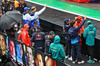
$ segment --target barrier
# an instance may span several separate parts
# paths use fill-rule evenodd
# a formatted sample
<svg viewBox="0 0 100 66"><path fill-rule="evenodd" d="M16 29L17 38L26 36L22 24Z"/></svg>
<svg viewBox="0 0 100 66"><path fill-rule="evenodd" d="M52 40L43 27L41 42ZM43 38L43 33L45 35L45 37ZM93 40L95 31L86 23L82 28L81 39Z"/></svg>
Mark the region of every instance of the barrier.
<svg viewBox="0 0 100 66"><path fill-rule="evenodd" d="M62 62L56 61L58 60L53 59L49 56L31 47L27 46L21 42L18 41L0 32L0 46L2 50L2 53L1 54L7 57L18 64L22 66L68 66Z"/></svg>

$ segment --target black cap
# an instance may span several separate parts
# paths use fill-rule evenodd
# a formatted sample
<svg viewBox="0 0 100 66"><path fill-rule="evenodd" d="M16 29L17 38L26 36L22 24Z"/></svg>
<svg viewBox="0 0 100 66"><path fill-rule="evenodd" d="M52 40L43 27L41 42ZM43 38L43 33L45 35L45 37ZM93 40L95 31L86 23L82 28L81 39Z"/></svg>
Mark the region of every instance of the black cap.
<svg viewBox="0 0 100 66"><path fill-rule="evenodd" d="M55 34L52 30L51 32L50 30L49 35L54 36L55 36Z"/></svg>

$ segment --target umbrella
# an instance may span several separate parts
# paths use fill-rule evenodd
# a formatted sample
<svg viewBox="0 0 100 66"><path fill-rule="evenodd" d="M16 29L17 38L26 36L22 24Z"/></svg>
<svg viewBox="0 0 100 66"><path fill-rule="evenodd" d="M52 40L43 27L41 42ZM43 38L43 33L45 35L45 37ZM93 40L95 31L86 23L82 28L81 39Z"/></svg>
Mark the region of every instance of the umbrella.
<svg viewBox="0 0 100 66"><path fill-rule="evenodd" d="M15 24L20 22L22 18L22 16L20 12L15 10L13 11L9 11L7 12L3 15L2 16L0 22L0 30L9 29Z"/></svg>

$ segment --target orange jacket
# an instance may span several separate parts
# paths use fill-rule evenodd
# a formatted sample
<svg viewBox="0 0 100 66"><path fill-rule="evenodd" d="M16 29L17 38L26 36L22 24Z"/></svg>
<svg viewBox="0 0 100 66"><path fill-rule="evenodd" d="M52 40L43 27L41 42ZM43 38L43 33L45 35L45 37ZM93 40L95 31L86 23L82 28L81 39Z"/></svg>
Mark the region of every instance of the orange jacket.
<svg viewBox="0 0 100 66"><path fill-rule="evenodd" d="M79 29L78 33L81 37L82 32L84 32L84 26L83 26ZM76 27L80 26L82 22L77 22L76 20Z"/></svg>
<svg viewBox="0 0 100 66"><path fill-rule="evenodd" d="M28 31L23 28L22 27L21 32L18 37L18 40L19 42L22 37L22 42L27 45L31 46L31 43L30 38L28 34Z"/></svg>

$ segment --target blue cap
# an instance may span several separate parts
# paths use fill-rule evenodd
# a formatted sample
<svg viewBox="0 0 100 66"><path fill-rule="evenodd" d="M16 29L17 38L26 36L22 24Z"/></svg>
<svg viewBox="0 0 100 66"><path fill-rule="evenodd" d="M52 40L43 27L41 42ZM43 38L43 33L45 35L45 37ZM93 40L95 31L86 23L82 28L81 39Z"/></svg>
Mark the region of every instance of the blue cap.
<svg viewBox="0 0 100 66"><path fill-rule="evenodd" d="M90 20L86 22L88 23L86 24L92 23Z"/></svg>
<svg viewBox="0 0 100 66"><path fill-rule="evenodd" d="M38 26L35 27L38 29L42 28L38 25Z"/></svg>
<svg viewBox="0 0 100 66"><path fill-rule="evenodd" d="M71 20L66 18L64 21L65 24Z"/></svg>
<svg viewBox="0 0 100 66"><path fill-rule="evenodd" d="M30 9L31 8L25 7L24 9L25 11Z"/></svg>

